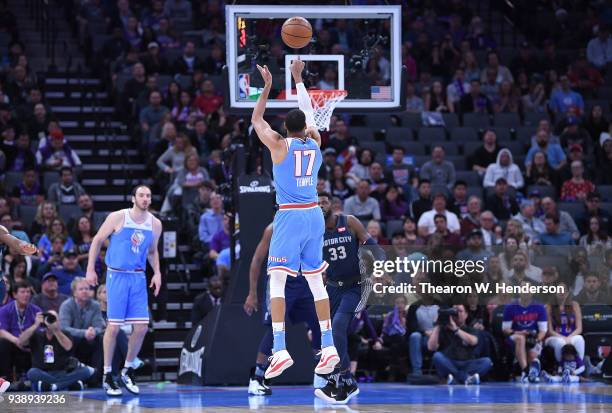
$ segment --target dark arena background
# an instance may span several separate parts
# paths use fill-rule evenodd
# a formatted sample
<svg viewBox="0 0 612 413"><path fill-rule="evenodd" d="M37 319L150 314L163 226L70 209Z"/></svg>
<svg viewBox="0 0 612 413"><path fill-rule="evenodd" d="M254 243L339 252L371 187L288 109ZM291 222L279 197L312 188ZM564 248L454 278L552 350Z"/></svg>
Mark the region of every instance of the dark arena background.
<svg viewBox="0 0 612 413"><path fill-rule="evenodd" d="M0 223L15 239L38 246L36 255L22 256L13 246L4 248L0 265L0 412L235 412L248 410L266 412L612 412L612 4L605 0L503 0L325 1L115 0L0 0ZM389 258L418 256L486 260L485 272L461 277L462 286L483 282L566 286L569 294L544 297L513 297L510 293L373 295L351 321L347 332L350 368L360 392L347 403L329 403L314 396L312 334L301 322L287 323L287 346L296 364L269 383L272 395L259 395L256 362L267 363L257 352L266 331L266 270L250 267L258 244L277 207L271 156L254 131L250 115L265 85L255 65L267 65L273 77L265 118L284 137L284 115L298 105L289 66L298 57L306 63L303 80L312 97L346 93L321 133L323 165L318 172L317 191L330 193L333 213L354 215ZM110 212L132 207L132 190L146 184L153 194L149 211L163 223L158 248L162 281L158 296L148 289L149 322L141 350L132 364L140 393L108 397L102 384L104 331L108 328L105 243L93 264L87 256L94 237ZM68 351L30 339L36 313L53 311L71 346ZM281 42L280 30L284 20L299 15L311 23L314 37L306 47L294 51ZM119 330L112 371L120 371L136 330L127 325ZM95 289L84 282L89 264L101 281ZM386 286L402 280L395 274L384 274ZM435 274L420 273L418 280L438 280ZM147 266L147 287L154 270ZM479 339L470 346L464 335Z"/></svg>

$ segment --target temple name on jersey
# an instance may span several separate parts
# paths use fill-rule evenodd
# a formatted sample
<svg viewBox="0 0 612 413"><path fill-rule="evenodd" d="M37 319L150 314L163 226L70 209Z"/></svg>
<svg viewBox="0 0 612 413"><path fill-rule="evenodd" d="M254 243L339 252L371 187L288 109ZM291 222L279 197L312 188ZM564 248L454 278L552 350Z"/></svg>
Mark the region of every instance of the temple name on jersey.
<svg viewBox="0 0 612 413"><path fill-rule="evenodd" d="M300 177L296 179L297 187L302 187L313 186L314 184L313 177L311 176L307 176L309 177Z"/></svg>
<svg viewBox="0 0 612 413"><path fill-rule="evenodd" d="M324 246L337 245L337 244L348 243L352 241L352 236L350 235L346 235L348 236L343 236L326 239L324 241Z"/></svg>

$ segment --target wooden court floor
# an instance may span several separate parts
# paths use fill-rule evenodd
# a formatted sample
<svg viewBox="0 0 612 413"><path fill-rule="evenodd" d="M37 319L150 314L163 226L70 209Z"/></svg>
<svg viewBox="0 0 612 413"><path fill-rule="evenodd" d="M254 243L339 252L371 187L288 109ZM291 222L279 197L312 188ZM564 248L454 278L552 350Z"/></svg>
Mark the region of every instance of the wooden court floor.
<svg viewBox="0 0 612 413"><path fill-rule="evenodd" d="M178 386L174 384L146 384L141 386L141 394L137 396L125 395L120 398L108 399L100 389L77 392L58 393L64 398L42 403L39 398L38 403L30 398L29 403L14 396L32 396L34 393L4 394L0 403L0 412L20 413L24 412L65 413L71 412L122 413L159 412L181 413L210 412L228 413L243 412L299 413L310 412L376 412L445 413L449 412L466 413L591 413L612 413L612 386L595 383L575 385L527 385L508 383L493 383L476 386L411 386L399 384L364 384L360 386L361 393L346 406L333 406L316 399L311 388L307 386L291 386L274 388L274 394L269 397L248 397L245 387L212 387Z"/></svg>

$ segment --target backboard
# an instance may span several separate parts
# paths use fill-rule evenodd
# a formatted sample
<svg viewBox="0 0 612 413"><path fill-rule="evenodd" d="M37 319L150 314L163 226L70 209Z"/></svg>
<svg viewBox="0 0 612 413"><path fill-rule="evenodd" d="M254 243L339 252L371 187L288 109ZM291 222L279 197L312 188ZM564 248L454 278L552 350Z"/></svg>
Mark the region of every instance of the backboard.
<svg viewBox="0 0 612 413"><path fill-rule="evenodd" d="M263 82L256 68L257 64L268 66L273 76L273 85L266 108L280 109L297 107L295 88L289 70L290 62L299 56L306 64L304 79L307 89L342 89L348 92L347 97L338 105L338 109L363 110L393 110L401 107L401 6L262 6L226 5L228 97L229 109L248 109L253 108L263 86ZM280 32L283 22L292 15L307 18L313 27L313 41L303 49L292 49L282 43Z"/></svg>

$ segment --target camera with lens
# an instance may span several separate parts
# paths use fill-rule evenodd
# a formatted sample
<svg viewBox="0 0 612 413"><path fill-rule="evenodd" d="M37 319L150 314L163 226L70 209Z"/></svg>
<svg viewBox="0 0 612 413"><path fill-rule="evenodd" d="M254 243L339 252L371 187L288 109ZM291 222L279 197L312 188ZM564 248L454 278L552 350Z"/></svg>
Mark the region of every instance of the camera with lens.
<svg viewBox="0 0 612 413"><path fill-rule="evenodd" d="M450 318L452 317L456 317L458 314L457 308L452 307L451 308L441 309L438 311L438 315L437 324L441 326L445 326L449 324L450 322Z"/></svg>
<svg viewBox="0 0 612 413"><path fill-rule="evenodd" d="M43 314L44 320L46 324L52 324L56 322L57 321L57 317L52 313L48 312L44 312Z"/></svg>

